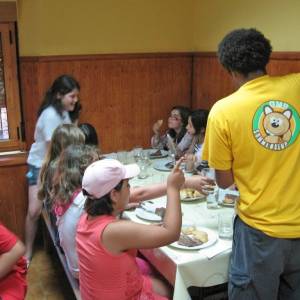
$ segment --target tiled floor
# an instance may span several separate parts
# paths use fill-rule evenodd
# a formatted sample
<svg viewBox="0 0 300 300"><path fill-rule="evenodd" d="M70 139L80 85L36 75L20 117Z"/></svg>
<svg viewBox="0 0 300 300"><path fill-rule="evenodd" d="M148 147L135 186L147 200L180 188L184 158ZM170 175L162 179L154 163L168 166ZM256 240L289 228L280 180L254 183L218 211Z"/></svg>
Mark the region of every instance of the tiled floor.
<svg viewBox="0 0 300 300"><path fill-rule="evenodd" d="M60 264L59 260L54 253L50 255L45 252L42 246L39 246L35 251L32 261L30 265L27 277L28 283L28 290L26 300L74 300L75 298L71 289L69 285L68 281Z"/></svg>

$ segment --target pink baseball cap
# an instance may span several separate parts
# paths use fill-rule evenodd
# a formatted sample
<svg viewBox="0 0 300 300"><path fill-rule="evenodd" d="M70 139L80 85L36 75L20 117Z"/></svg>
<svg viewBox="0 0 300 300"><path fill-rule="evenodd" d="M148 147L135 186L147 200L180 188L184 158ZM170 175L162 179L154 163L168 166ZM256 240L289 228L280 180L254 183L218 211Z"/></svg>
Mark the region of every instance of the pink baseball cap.
<svg viewBox="0 0 300 300"><path fill-rule="evenodd" d="M128 179L134 177L139 174L140 170L137 164L124 165L117 160L111 159L103 159L93 163L85 169L84 175L82 181L82 187L88 194L97 199L109 193L113 188L117 186L120 181L124 179Z"/></svg>

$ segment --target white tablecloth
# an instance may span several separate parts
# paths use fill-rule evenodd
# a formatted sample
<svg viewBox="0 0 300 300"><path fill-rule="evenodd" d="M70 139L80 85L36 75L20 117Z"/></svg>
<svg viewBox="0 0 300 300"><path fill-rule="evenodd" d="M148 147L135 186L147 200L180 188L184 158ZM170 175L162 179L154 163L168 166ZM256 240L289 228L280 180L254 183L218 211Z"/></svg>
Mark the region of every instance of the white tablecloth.
<svg viewBox="0 0 300 300"><path fill-rule="evenodd" d="M179 300L190 299L187 288L191 286L206 287L212 286L224 283L228 281L228 268L232 242L231 240L226 240L218 239L217 242L210 247L198 250L180 250L167 246L155 249L140 249L140 251L162 274L174 287L174 295L173 299ZM207 209L205 199L191 202L182 202L183 219L183 223L188 223L192 222L198 227L205 227L211 229L217 233L218 214L228 210L233 212L233 208ZM131 186L141 186L153 184L166 179L168 172L160 172L150 168L149 172L150 176L145 179L134 178L130 181ZM150 223L137 217L134 211L125 211L124 216L136 222L143 223ZM153 200L161 205L165 205L166 197L163 197Z"/></svg>

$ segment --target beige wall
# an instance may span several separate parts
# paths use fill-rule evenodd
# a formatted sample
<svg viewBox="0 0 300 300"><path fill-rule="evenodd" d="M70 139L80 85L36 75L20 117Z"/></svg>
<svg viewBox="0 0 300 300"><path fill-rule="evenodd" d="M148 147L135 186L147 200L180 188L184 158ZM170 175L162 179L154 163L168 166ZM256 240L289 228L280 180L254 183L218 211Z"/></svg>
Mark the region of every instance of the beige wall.
<svg viewBox="0 0 300 300"><path fill-rule="evenodd" d="M215 51L219 42L227 32L233 29L243 27L254 27L262 31L271 41L275 51L300 51L300 40L299 36L300 28L300 0L294 0L197 0L88 0L84 1L76 0L18 0L20 56L41 55L83 54L118 53L153 52L204 51Z"/></svg>
<svg viewBox="0 0 300 300"><path fill-rule="evenodd" d="M300 0L250 0L196 0L194 12L194 49L197 51L216 51L219 42L227 32L234 29L243 27L247 28L254 27L263 32L271 41L274 51L300 51L300 40L299 36L300 30Z"/></svg>
<svg viewBox="0 0 300 300"><path fill-rule="evenodd" d="M76 0L18 0L19 40L21 56L77 54L121 53L150 52L189 51L193 50L193 21L191 17L192 13L194 0Z"/></svg>

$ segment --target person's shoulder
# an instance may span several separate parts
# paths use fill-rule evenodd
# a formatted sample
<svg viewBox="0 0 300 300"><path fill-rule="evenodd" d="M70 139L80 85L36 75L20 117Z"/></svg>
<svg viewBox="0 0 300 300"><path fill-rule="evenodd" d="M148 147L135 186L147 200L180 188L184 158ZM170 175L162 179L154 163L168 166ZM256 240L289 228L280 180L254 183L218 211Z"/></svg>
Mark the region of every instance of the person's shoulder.
<svg viewBox="0 0 300 300"><path fill-rule="evenodd" d="M236 97L237 93L238 92L235 92L217 101L212 107L209 114L210 116L210 117L218 115L221 115L227 111L234 105L234 101Z"/></svg>
<svg viewBox="0 0 300 300"><path fill-rule="evenodd" d="M60 115L59 114L53 106L49 106L43 110L40 116L40 118L45 119L55 119L60 118Z"/></svg>
<svg viewBox="0 0 300 300"><path fill-rule="evenodd" d="M289 74L279 77L283 80L290 81L288 82L293 82L299 84L300 84L300 73L293 73Z"/></svg>

